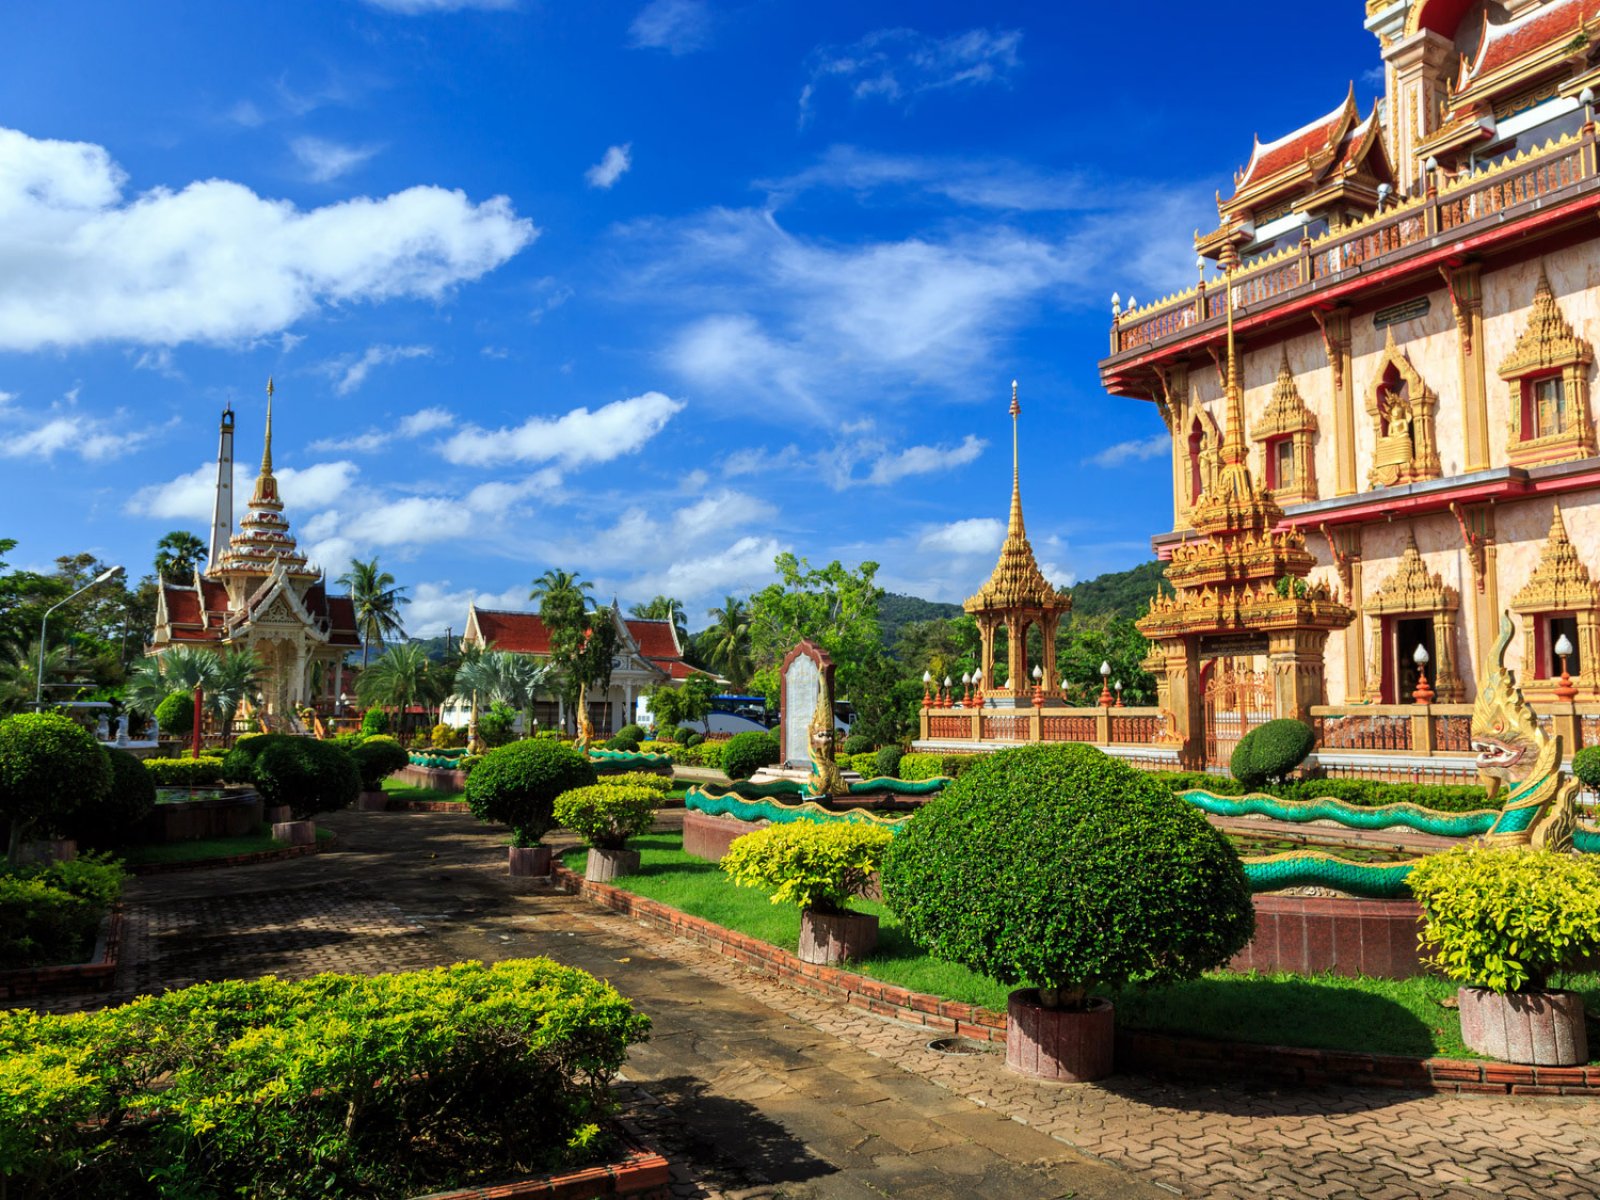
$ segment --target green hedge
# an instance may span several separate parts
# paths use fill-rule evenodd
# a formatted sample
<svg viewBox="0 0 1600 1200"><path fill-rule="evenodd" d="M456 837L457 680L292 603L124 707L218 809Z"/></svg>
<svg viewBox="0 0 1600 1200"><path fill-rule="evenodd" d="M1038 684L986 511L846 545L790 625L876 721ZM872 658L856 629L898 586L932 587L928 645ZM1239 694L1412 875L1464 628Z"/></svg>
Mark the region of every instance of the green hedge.
<svg viewBox="0 0 1600 1200"><path fill-rule="evenodd" d="M554 740L528 739L497 748L484 755L468 777L464 796L477 819L510 826L517 846L534 846L552 826L555 797L572 789L596 784L597 773L585 754Z"/></svg>
<svg viewBox="0 0 1600 1200"><path fill-rule="evenodd" d="M12 1196L343 1198L411 1195L577 1166L608 1150L599 1123L613 1110L608 1085L631 1044L645 1039L650 1025L618 991L580 970L533 958L372 977L327 974L296 982L268 979L202 984L93 1013L59 1015L17 1010L0 1013L0 1159Z"/></svg>
<svg viewBox="0 0 1600 1200"><path fill-rule="evenodd" d="M911 781L939 778L959 778L961 774L987 756L979 754L946 754L917 752L903 755L899 761L900 778Z"/></svg>
<svg viewBox="0 0 1600 1200"><path fill-rule="evenodd" d="M891 745L880 748L876 753L874 765L873 775L886 778L899 778L904 752L899 746Z"/></svg>
<svg viewBox="0 0 1600 1200"><path fill-rule="evenodd" d="M199 758L151 758L143 761L144 767L157 787L207 787L221 784L225 776L225 758L203 755Z"/></svg>
<svg viewBox="0 0 1600 1200"><path fill-rule="evenodd" d="M156 784L150 772L138 757L127 751L107 747L103 752L111 769L112 783L104 798L97 801L86 797L65 821L59 823L61 832L77 841L80 847L108 848L124 844L132 839L140 823L157 803Z"/></svg>
<svg viewBox="0 0 1600 1200"><path fill-rule="evenodd" d="M92 949L100 921L120 895L124 875L119 863L93 855L84 855L72 861L19 867L0 875L0 970L85 961ZM0 1137L0 1164L3 1160L4 1139Z"/></svg>
<svg viewBox="0 0 1600 1200"><path fill-rule="evenodd" d="M781 756L778 740L772 733L751 731L737 734L728 740L724 747L721 759L721 767L732 780L746 780L759 769L776 764Z"/></svg>
<svg viewBox="0 0 1600 1200"><path fill-rule="evenodd" d="M360 776L351 753L329 742L287 735L269 735L258 740L264 744L253 763L253 781L267 806L287 805L297 820L309 819L320 813L339 810L354 803L361 789Z"/></svg>
<svg viewBox="0 0 1600 1200"><path fill-rule="evenodd" d="M385 737L375 737L349 749L360 776L362 789L366 791L380 791L384 779L405 767L409 761L409 754L393 740Z"/></svg>

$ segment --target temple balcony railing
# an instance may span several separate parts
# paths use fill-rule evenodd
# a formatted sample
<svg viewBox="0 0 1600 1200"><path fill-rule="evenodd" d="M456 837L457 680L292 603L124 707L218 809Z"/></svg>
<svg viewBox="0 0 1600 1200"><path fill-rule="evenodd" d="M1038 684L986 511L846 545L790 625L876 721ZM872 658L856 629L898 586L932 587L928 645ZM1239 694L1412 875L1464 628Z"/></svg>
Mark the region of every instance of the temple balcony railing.
<svg viewBox="0 0 1600 1200"><path fill-rule="evenodd" d="M1477 768L1471 742L1472 704L1400 705L1357 704L1312 707L1310 719L1317 736L1315 752L1317 764L1326 776L1426 782L1474 782ZM1560 736L1565 759L1584 747L1600 744L1600 705L1545 702L1536 719L1546 734Z"/></svg>
<svg viewBox="0 0 1600 1200"><path fill-rule="evenodd" d="M1172 744L1173 724L1171 713L1156 707L1074 707L1050 705L1011 709L957 705L948 708L932 707L922 709L919 743L947 743L951 745L1050 743L1071 742L1110 747L1162 747Z"/></svg>
<svg viewBox="0 0 1600 1200"><path fill-rule="evenodd" d="M1243 320L1315 295L1320 305L1345 284L1359 286L1372 271L1416 258L1418 270L1434 271L1433 259L1468 252L1487 237L1510 236L1518 232L1506 226L1530 224L1533 217L1592 198L1600 188L1594 126L1585 126L1580 132L1504 160L1474 174L1459 176L1385 211L1280 250L1235 271L1231 277L1236 315ZM1115 317L1111 331L1110 357L1101 367L1109 387L1119 374L1121 356L1152 350L1192 334L1207 334L1225 320L1226 286L1217 279Z"/></svg>

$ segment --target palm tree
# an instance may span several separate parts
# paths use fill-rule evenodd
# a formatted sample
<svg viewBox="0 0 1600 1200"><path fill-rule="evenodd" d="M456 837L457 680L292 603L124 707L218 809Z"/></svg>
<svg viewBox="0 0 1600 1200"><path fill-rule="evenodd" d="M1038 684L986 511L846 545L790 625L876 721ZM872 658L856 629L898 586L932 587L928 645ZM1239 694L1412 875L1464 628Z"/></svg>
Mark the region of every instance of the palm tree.
<svg viewBox="0 0 1600 1200"><path fill-rule="evenodd" d="M40 657L40 645L36 638L32 643L11 648L0 662L0 713L15 712L33 704L38 688ZM47 682L53 678L59 680L69 666L70 654L67 646L59 645L47 649L44 654L44 677Z"/></svg>
<svg viewBox="0 0 1600 1200"><path fill-rule="evenodd" d="M165 582L184 584L191 583L195 569L199 565L201 558L207 551L207 545L196 535L187 531L171 531L158 541L154 565L158 577Z"/></svg>
<svg viewBox="0 0 1600 1200"><path fill-rule="evenodd" d="M464 657L455 675L454 688L456 695L472 697L475 704L485 705L503 702L525 714L524 729L531 732L531 713L537 694L553 684L554 668L525 655L491 649Z"/></svg>
<svg viewBox="0 0 1600 1200"><path fill-rule="evenodd" d="M162 675L161 660L157 658L145 658L131 669L125 682L123 697L124 705L130 712L146 717L152 716L161 702L172 689Z"/></svg>
<svg viewBox="0 0 1600 1200"><path fill-rule="evenodd" d="M630 610L632 616L642 619L665 620L671 621L675 629L680 646L687 642L687 621L683 603L678 599L662 595L657 595L647 603L634 605Z"/></svg>
<svg viewBox="0 0 1600 1200"><path fill-rule="evenodd" d="M390 647L359 676L356 687L359 700L366 706L394 707L400 711L403 730L407 711L413 705L431 706L443 699L444 681L421 646L415 643L400 643Z"/></svg>
<svg viewBox="0 0 1600 1200"><path fill-rule="evenodd" d="M229 728L241 704L255 693L264 667L253 650L243 647L234 647L217 660L214 680L209 693L209 708L219 719L225 731Z"/></svg>
<svg viewBox="0 0 1600 1200"><path fill-rule="evenodd" d="M578 574L556 569L549 569L532 582L529 599L540 603L541 609L553 599L560 600L570 598L581 603L582 608L594 607L593 597L584 594L593 590L593 583L583 580Z"/></svg>
<svg viewBox="0 0 1600 1200"><path fill-rule="evenodd" d="M733 687L741 691L747 684L751 670L750 645L750 619L747 604L732 595L725 597L724 605L710 610L713 619L711 656L713 663L728 676Z"/></svg>
<svg viewBox="0 0 1600 1200"><path fill-rule="evenodd" d="M398 608L409 601L404 587L397 587L395 577L380 569L376 555L369 562L352 559L349 570L336 582L348 588L354 606L357 628L363 639L362 668L366 668L372 643L377 642L381 648L385 637L403 637L404 632Z"/></svg>

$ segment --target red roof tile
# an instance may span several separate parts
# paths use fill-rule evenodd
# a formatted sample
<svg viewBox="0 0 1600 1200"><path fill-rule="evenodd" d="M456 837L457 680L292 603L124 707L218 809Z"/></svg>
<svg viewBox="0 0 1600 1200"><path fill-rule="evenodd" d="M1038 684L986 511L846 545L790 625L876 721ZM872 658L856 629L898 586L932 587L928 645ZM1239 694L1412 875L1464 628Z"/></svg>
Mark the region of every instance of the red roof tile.
<svg viewBox="0 0 1600 1200"><path fill-rule="evenodd" d="M647 658L678 658L681 654L672 622L663 620L629 618L624 622L629 632L639 647L640 653Z"/></svg>
<svg viewBox="0 0 1600 1200"><path fill-rule="evenodd" d="M230 608L227 587L219 581L202 577L201 584L204 606L207 611L218 612L225 612Z"/></svg>
<svg viewBox="0 0 1600 1200"><path fill-rule="evenodd" d="M1249 162L1236 184L1235 197L1250 186L1295 166L1307 158L1333 150L1345 129L1353 104L1353 93L1330 113L1272 142L1263 144L1257 139Z"/></svg>
<svg viewBox="0 0 1600 1200"><path fill-rule="evenodd" d="M1570 40L1582 31L1584 25L1600 13L1600 0L1552 0L1509 22L1499 25L1486 24L1475 56L1462 74L1459 90L1464 91L1471 82L1552 44Z"/></svg>
<svg viewBox="0 0 1600 1200"><path fill-rule="evenodd" d="M522 653L549 655L550 649L550 635L537 614L480 609L476 610L478 629L486 644L494 649Z"/></svg>
<svg viewBox="0 0 1600 1200"><path fill-rule="evenodd" d="M169 622L173 625L185 625L197 627L202 625L202 619L199 594L192 589L168 585L164 585L163 590Z"/></svg>
<svg viewBox="0 0 1600 1200"><path fill-rule="evenodd" d="M670 678L677 680L685 679L690 675L696 673L698 669L677 658L665 659L651 658L647 660L654 666L666 672Z"/></svg>

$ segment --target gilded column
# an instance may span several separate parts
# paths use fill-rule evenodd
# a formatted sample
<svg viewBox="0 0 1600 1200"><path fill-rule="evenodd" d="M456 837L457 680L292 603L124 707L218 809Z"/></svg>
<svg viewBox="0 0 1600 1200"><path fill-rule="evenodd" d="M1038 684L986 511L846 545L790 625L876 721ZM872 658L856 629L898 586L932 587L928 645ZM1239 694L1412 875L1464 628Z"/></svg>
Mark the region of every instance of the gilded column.
<svg viewBox="0 0 1600 1200"><path fill-rule="evenodd" d="M1487 469L1490 464L1486 373L1483 354L1484 343L1482 305L1481 269L1479 264L1471 263L1456 269L1441 269L1457 330L1458 363L1464 418L1464 470L1469 473Z"/></svg>
<svg viewBox="0 0 1600 1200"><path fill-rule="evenodd" d="M1356 551L1349 560L1350 580L1350 598L1348 603L1355 611L1355 619L1344 629L1346 664L1346 679L1345 698L1347 703L1358 700L1366 691L1366 656L1363 641L1362 589L1363 565L1359 552L1359 530L1353 535L1357 543Z"/></svg>
<svg viewBox="0 0 1600 1200"><path fill-rule="evenodd" d="M1334 418L1332 431L1335 460L1335 496L1354 495L1358 489L1356 454L1356 433L1353 391L1350 316L1348 310L1340 308L1324 314L1314 312L1323 337L1325 353L1332 377Z"/></svg>

